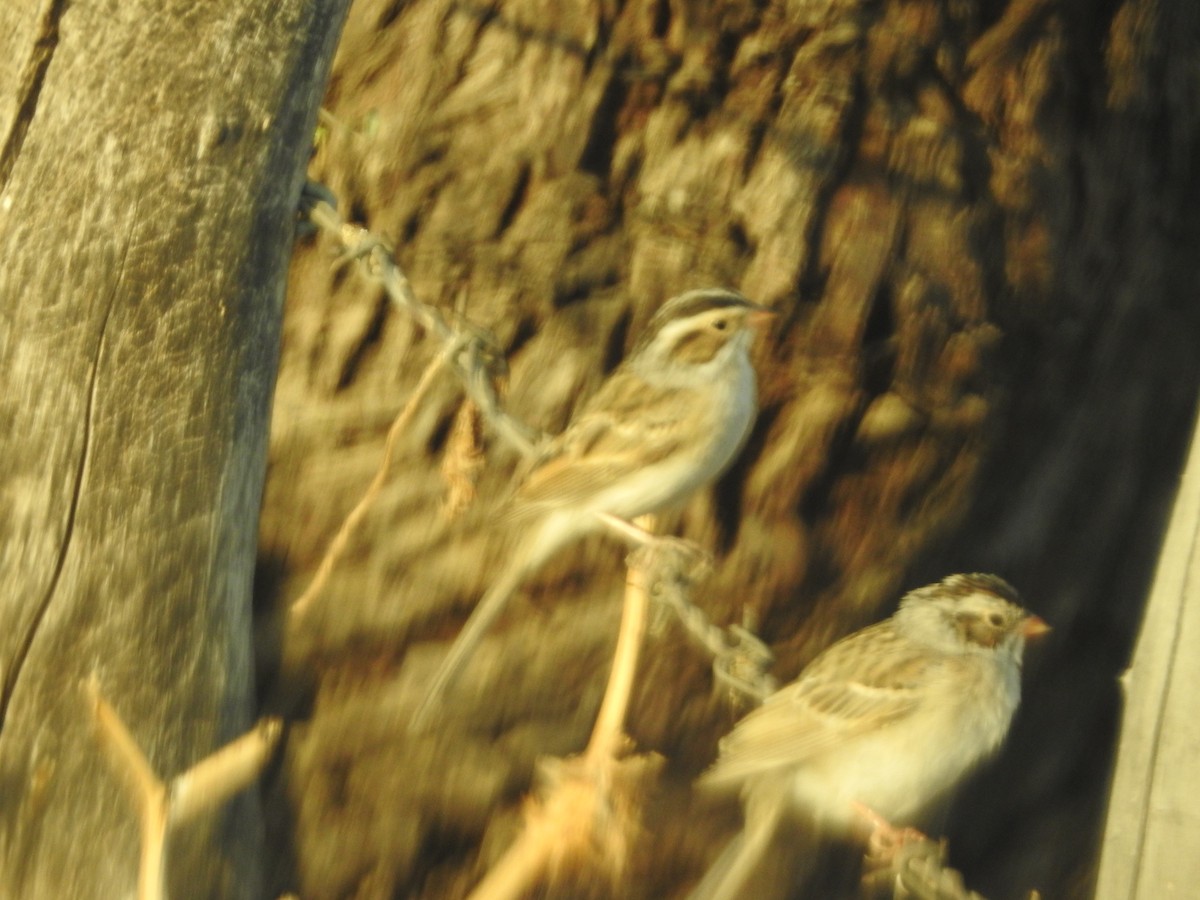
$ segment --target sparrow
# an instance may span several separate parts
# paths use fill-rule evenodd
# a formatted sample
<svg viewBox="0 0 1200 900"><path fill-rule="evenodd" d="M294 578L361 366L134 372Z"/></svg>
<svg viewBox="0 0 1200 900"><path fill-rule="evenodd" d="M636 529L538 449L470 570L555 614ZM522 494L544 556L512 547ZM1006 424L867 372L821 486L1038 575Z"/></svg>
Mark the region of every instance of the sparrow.
<svg viewBox="0 0 1200 900"><path fill-rule="evenodd" d="M693 892L692 900L730 900L744 895L765 852L783 840L811 855L817 837L852 838L872 816L894 824L910 824L1002 745L1019 702L1021 663L1026 640L1048 631L1046 622L1022 608L1016 591L994 574L958 574L907 593L893 616L850 635L821 652L799 675L744 718L720 743L718 760L697 782L701 790L740 793L745 808L746 826Z"/></svg>
<svg viewBox="0 0 1200 900"><path fill-rule="evenodd" d="M638 532L629 520L681 504L699 489L715 480L742 450L757 413L756 375L750 358L755 329L775 314L733 291L711 288L686 292L663 303L627 357L571 419L564 431L535 455L505 508L496 517L497 527L517 530L521 537L512 558L479 603L434 676L413 722L421 728L460 673L471 653L524 579L563 547L608 524L628 533Z"/></svg>

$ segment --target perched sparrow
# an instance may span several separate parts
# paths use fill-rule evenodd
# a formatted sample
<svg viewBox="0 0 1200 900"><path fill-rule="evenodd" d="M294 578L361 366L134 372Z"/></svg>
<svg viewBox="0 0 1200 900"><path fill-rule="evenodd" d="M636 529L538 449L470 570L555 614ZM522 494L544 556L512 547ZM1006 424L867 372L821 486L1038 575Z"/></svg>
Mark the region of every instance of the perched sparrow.
<svg viewBox="0 0 1200 900"><path fill-rule="evenodd" d="M1001 745L1020 699L1020 670L1025 641L1048 630L1044 621L1020 608L1015 590L999 577L964 573L908 593L893 617L856 632L826 649L793 681L744 718L720 744L719 759L698 783L706 789L738 789L746 806L746 828L696 888L693 898L741 898L762 854L788 825L808 834L848 837L865 824L866 810L894 823L909 824Z"/></svg>
<svg viewBox="0 0 1200 900"><path fill-rule="evenodd" d="M718 476L738 454L748 435L757 410L755 373L749 358L754 326L774 314L729 290L707 289L687 292L663 304L630 354L574 416L563 433L552 439L534 460L499 520L503 526L521 529L522 540L512 559L480 602L436 674L413 723L418 727L435 707L505 603L527 575L565 545L601 527L604 517L614 524L679 504Z"/></svg>

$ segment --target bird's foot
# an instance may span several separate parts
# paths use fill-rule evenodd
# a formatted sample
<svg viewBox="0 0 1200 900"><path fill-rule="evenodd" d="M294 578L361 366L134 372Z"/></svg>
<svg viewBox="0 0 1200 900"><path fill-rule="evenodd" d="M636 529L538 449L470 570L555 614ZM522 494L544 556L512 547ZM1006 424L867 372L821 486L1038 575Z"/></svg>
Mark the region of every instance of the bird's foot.
<svg viewBox="0 0 1200 900"><path fill-rule="evenodd" d="M929 838L917 829L910 827L895 827L882 816L862 803L856 801L851 804L855 811L871 829L867 839L868 857L874 860L883 861L891 860L902 849L907 845L919 842L928 842Z"/></svg>
<svg viewBox="0 0 1200 900"><path fill-rule="evenodd" d="M657 573L669 572L693 582L707 575L712 566L712 556L695 542L680 537L649 535L648 540L631 553L630 563Z"/></svg>
<svg viewBox="0 0 1200 900"><path fill-rule="evenodd" d="M769 673L774 663L774 656L769 647L751 630L740 625L731 625L725 632L724 647L715 653L713 661L714 688L723 688L735 705L759 705L778 688L777 682Z"/></svg>

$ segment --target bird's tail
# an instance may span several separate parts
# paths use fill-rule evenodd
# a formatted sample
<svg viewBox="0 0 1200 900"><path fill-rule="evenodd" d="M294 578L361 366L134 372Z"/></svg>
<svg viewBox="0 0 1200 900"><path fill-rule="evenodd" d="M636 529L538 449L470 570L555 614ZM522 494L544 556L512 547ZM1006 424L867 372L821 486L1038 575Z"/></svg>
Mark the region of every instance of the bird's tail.
<svg viewBox="0 0 1200 900"><path fill-rule="evenodd" d="M760 898L783 897L786 889L780 885L780 874L772 864L773 850L780 837L780 827L783 819L784 803L777 797L773 802L765 803L752 810L748 810L746 826L726 847L690 895L688 900L739 900L752 897L756 900Z"/></svg>
<svg viewBox="0 0 1200 900"><path fill-rule="evenodd" d="M447 693L456 681L483 637L503 610L508 600L520 585L528 566L519 560L514 560L506 569L498 581L490 587L472 613L430 682L427 691L410 724L410 730L423 731L431 723Z"/></svg>
<svg viewBox="0 0 1200 900"><path fill-rule="evenodd" d="M808 883L819 865L822 844L813 820L795 810L789 812L785 791L771 790L751 797L747 807L746 824L742 832L729 843L689 896L689 900L784 900L797 896L798 887Z"/></svg>

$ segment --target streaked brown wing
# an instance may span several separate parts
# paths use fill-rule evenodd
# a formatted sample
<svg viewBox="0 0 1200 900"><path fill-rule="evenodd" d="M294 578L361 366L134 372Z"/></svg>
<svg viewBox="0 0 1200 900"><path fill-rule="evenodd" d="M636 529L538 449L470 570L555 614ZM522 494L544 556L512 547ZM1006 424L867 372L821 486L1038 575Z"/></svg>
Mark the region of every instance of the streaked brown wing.
<svg viewBox="0 0 1200 900"><path fill-rule="evenodd" d="M797 681L783 688L747 717L721 742L720 757L703 779L711 784L734 782L778 766L795 765L836 747L855 736L887 725L910 714L920 704L920 687L934 662L925 656L906 653L888 623L884 621L831 647L811 664ZM858 657L862 665L849 679L837 671L844 663L845 655ZM866 640L872 644L869 654L863 652Z"/></svg>
<svg viewBox="0 0 1200 900"><path fill-rule="evenodd" d="M514 496L514 513L527 513L552 508L569 506L580 503L592 496L599 490L626 475L637 466L636 456L628 452L610 452L602 456L589 456L575 452L573 447L567 446L559 453L546 459L531 471ZM607 432L611 442L613 429Z"/></svg>
<svg viewBox="0 0 1200 900"><path fill-rule="evenodd" d="M677 427L681 413L679 392L655 391L640 379L618 370L572 421L564 432L550 442L531 468L514 496L514 515L581 503L618 480L683 450L689 437Z"/></svg>

